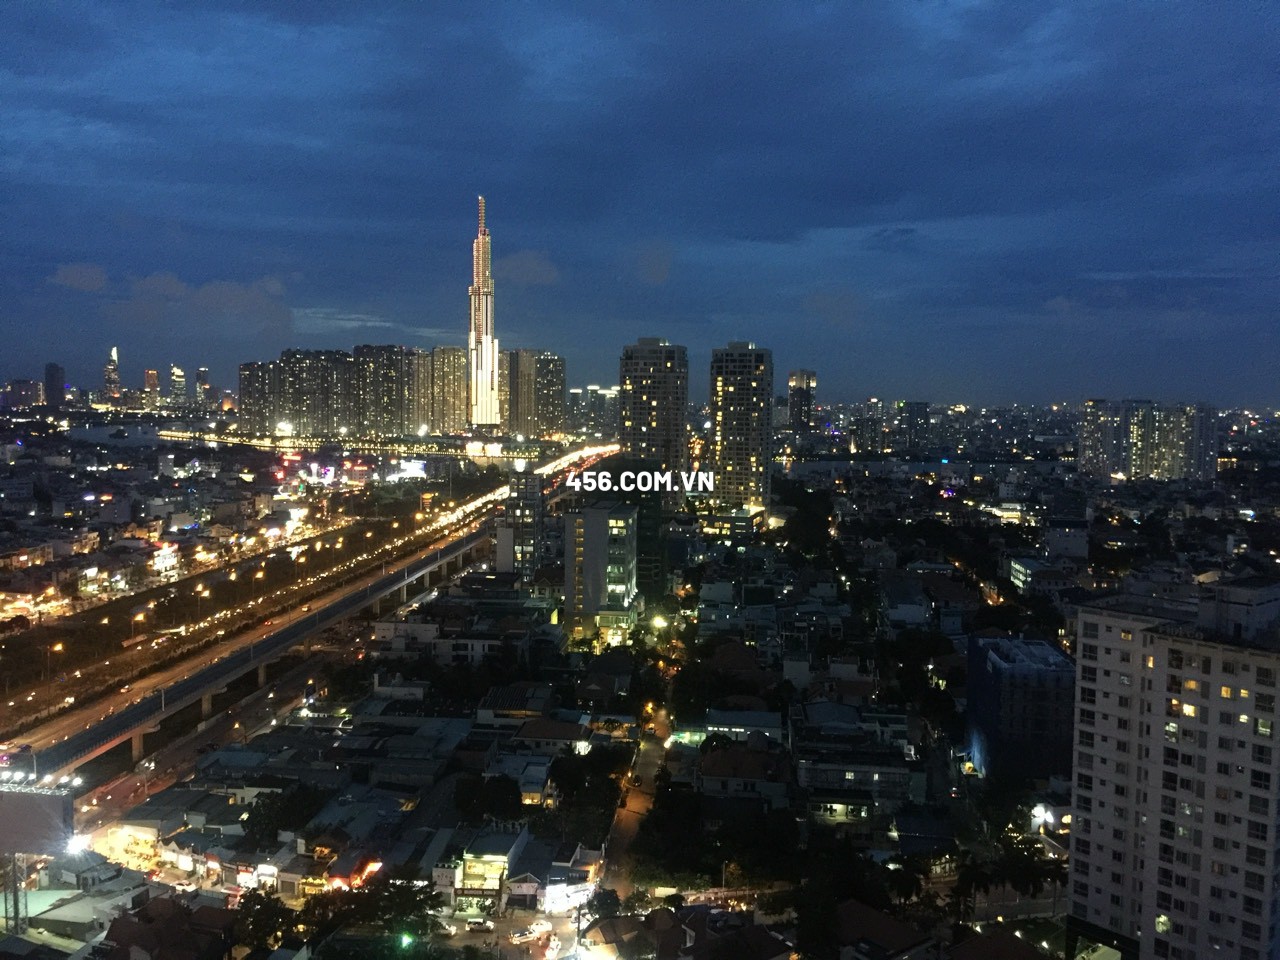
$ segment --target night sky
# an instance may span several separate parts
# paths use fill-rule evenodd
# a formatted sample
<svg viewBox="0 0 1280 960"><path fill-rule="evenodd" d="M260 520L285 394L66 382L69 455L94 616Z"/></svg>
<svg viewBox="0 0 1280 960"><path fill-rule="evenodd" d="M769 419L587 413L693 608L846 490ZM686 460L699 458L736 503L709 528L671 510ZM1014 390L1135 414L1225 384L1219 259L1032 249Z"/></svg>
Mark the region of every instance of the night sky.
<svg viewBox="0 0 1280 960"><path fill-rule="evenodd" d="M1048 2L630 3L73 3L14 0L0 11L0 378L41 377L46 360L63 362L72 381L96 387L109 346L119 344L125 385L140 386L144 367L209 365L216 385L234 387L235 365L292 347L464 343L476 194L486 194L493 244L497 333L504 348L541 347L567 355L571 385L616 382L619 349L639 336L662 336L689 346L696 398L704 395L710 348L744 338L773 348L779 383L792 366L817 370L820 401L879 397L994 403L1128 396L1280 404L1280 3Z"/></svg>

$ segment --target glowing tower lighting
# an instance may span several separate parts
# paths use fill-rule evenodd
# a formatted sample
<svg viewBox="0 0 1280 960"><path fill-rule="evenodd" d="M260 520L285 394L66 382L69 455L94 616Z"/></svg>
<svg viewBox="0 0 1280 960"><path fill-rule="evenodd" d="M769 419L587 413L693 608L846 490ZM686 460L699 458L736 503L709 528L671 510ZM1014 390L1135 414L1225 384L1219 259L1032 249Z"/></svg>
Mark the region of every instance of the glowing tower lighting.
<svg viewBox="0 0 1280 960"><path fill-rule="evenodd" d="M477 236L473 243L473 283L469 289L470 301L470 321L468 347L469 373L470 421L473 426L495 429L500 422L498 379L499 344L494 335L493 281L491 271L491 243L485 217L485 201L482 195L479 199L479 226Z"/></svg>

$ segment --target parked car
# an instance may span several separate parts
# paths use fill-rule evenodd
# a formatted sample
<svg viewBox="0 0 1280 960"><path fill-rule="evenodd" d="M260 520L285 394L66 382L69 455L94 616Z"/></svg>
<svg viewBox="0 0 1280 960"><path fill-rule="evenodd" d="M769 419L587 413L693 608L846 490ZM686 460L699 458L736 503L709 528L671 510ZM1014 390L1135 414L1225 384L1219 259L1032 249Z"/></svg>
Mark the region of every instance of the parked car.
<svg viewBox="0 0 1280 960"><path fill-rule="evenodd" d="M175 892L182 893L188 893L195 892L198 888L197 884L188 880L183 880L173 884Z"/></svg>
<svg viewBox="0 0 1280 960"><path fill-rule="evenodd" d="M544 920L536 920L530 923L529 928L535 935L540 935L548 933L552 931L553 925L550 921Z"/></svg>
<svg viewBox="0 0 1280 960"><path fill-rule="evenodd" d="M457 927L452 923L441 921L439 931L442 936L449 937L454 937L457 933Z"/></svg>
<svg viewBox="0 0 1280 960"><path fill-rule="evenodd" d="M466 922L466 929L470 932L492 932L495 928L495 922L487 918L469 918Z"/></svg>

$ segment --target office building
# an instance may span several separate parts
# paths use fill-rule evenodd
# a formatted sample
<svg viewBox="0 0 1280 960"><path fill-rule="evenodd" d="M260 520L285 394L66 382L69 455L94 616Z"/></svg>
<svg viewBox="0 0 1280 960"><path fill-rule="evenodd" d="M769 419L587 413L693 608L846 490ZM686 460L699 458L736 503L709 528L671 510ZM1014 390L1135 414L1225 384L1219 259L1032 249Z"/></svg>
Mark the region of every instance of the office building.
<svg viewBox="0 0 1280 960"><path fill-rule="evenodd" d="M215 405L217 395L209 380L209 368L201 367L196 370L195 389L196 406L202 410L212 410Z"/></svg>
<svg viewBox="0 0 1280 960"><path fill-rule="evenodd" d="M732 342L726 347L713 350L710 372L711 433L708 446L708 461L715 474L714 498L718 505L732 509L766 508L769 501L772 448L772 424L773 372L771 351L747 342Z"/></svg>
<svg viewBox="0 0 1280 960"><path fill-rule="evenodd" d="M1253 960L1278 956L1276 867L1280 864L1280 768L1277 764L1276 685L1280 670L1280 582L1255 576L1209 584L1195 601L1172 601L1125 595L1097 599L1079 607L1076 691L1077 712L1068 948L1081 939L1116 947L1124 959L1228 957Z"/></svg>
<svg viewBox="0 0 1280 960"><path fill-rule="evenodd" d="M109 358L104 366L103 377L103 389L104 399L120 398L121 394L121 382L119 370L118 349L113 346L110 352Z"/></svg>
<svg viewBox="0 0 1280 960"><path fill-rule="evenodd" d="M186 375L184 370L176 365L171 365L169 382L170 386L169 405L175 407L184 407L188 400L188 392Z"/></svg>
<svg viewBox="0 0 1280 960"><path fill-rule="evenodd" d="M161 396L159 373L157 369L146 369L144 373L143 396L143 404L148 409L156 409L160 406Z"/></svg>
<svg viewBox="0 0 1280 960"><path fill-rule="evenodd" d="M463 348L450 346L436 346L432 352L433 385L432 416L435 432L445 436L465 433L469 422L468 391L468 354Z"/></svg>
<svg viewBox="0 0 1280 960"><path fill-rule="evenodd" d="M45 403L50 407L56 410L64 406L67 388L65 371L62 366L56 363L51 362L46 364L44 374L44 385Z"/></svg>
<svg viewBox="0 0 1280 960"><path fill-rule="evenodd" d="M661 470L688 470L688 440L686 424L686 411L688 400L688 364L686 348L658 338L643 338L625 348L620 361L618 438L625 454L656 462Z"/></svg>
<svg viewBox="0 0 1280 960"><path fill-rule="evenodd" d="M573 638L597 637L601 643L616 644L623 642L638 619L636 570L637 550L637 508L620 502L601 502L574 510L566 517L566 580L565 613Z"/></svg>
<svg viewBox="0 0 1280 960"><path fill-rule="evenodd" d="M566 393L566 371L564 358L548 351L536 355L535 364L534 405L535 435L543 438L557 436L564 433L567 428Z"/></svg>
<svg viewBox="0 0 1280 960"><path fill-rule="evenodd" d="M499 392L499 346L494 331L494 287L491 269L491 240L486 224L485 199L479 197L479 232L473 243L473 282L469 289L470 305L470 321L468 339L470 424L484 430L496 430L500 425Z"/></svg>
<svg viewBox="0 0 1280 960"><path fill-rule="evenodd" d="M817 385L816 372L809 370L792 370L788 377L787 411L789 429L798 434L809 433L815 426L815 396Z"/></svg>
<svg viewBox="0 0 1280 960"><path fill-rule="evenodd" d="M1058 647L1041 640L971 635L968 641L968 716L971 760L978 771L985 776L1040 779L1070 774L1073 739L1075 664Z"/></svg>

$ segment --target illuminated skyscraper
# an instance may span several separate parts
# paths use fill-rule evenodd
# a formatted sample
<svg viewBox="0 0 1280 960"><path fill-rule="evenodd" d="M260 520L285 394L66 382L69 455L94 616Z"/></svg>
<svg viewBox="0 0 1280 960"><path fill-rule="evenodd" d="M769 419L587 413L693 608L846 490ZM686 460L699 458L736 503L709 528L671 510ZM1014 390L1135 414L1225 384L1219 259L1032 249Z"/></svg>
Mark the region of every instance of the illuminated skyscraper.
<svg viewBox="0 0 1280 960"><path fill-rule="evenodd" d="M119 373L118 350L114 345L111 349L109 359L104 366L103 382L104 388L104 394L106 398L118 398L121 394L121 382Z"/></svg>
<svg viewBox="0 0 1280 960"><path fill-rule="evenodd" d="M815 425L814 403L817 384L816 373L810 370L792 370L788 378L788 396L787 405L789 416L789 427L793 432L801 434L811 431Z"/></svg>
<svg viewBox="0 0 1280 960"><path fill-rule="evenodd" d="M160 383L158 369L146 369L144 373L144 405L149 409L154 409L159 406L160 398Z"/></svg>
<svg viewBox="0 0 1280 960"><path fill-rule="evenodd" d="M188 396L185 370L175 365L171 365L170 376L170 403L174 406L182 406L186 404Z"/></svg>
<svg viewBox="0 0 1280 960"><path fill-rule="evenodd" d="M469 289L470 301L470 322L468 342L470 419L471 425L492 430L500 425L498 366L499 345L494 333L494 290L491 269L491 244L485 218L485 201L482 195L479 199L479 233L473 243L473 283Z"/></svg>
<svg viewBox="0 0 1280 960"><path fill-rule="evenodd" d="M769 502L772 441L773 366L771 351L746 342L732 342L727 347L713 350L710 372L711 432L708 458L715 471L715 499L729 508L767 507Z"/></svg>

